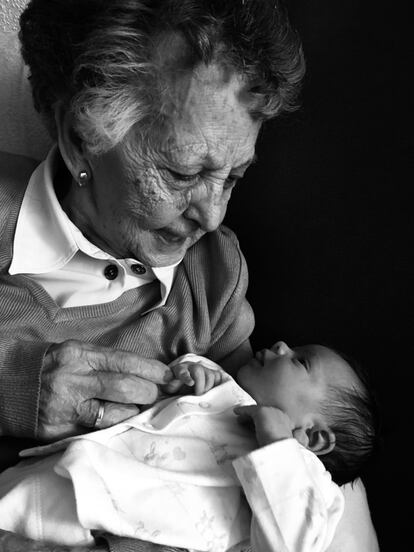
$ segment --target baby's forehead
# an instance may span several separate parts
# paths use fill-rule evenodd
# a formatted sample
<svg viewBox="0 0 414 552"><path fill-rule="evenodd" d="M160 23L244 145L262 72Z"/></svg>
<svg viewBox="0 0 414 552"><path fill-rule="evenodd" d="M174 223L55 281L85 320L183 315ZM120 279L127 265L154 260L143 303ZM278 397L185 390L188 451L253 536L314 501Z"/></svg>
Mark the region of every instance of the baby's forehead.
<svg viewBox="0 0 414 552"><path fill-rule="evenodd" d="M332 349L326 346L317 344L308 344L304 345L296 346L293 349L296 354L305 355L307 359L317 361L324 364L327 364L331 362L345 362L343 358L337 353Z"/></svg>
<svg viewBox="0 0 414 552"><path fill-rule="evenodd" d="M334 350L328 347L320 345L310 345L308 351L311 356L311 361L318 364L325 372L339 383L358 385L360 384L357 374L347 360Z"/></svg>
<svg viewBox="0 0 414 552"><path fill-rule="evenodd" d="M327 346L318 344L308 344L304 345L298 346L294 348L295 352L300 352L308 355L317 359L321 362L327 363L331 362L335 362L348 364L346 360L338 353L333 349Z"/></svg>
<svg viewBox="0 0 414 552"><path fill-rule="evenodd" d="M312 354L320 358L325 361L328 361L334 359L340 360L344 360L341 355L328 346L317 344L304 345L304 349L308 351Z"/></svg>

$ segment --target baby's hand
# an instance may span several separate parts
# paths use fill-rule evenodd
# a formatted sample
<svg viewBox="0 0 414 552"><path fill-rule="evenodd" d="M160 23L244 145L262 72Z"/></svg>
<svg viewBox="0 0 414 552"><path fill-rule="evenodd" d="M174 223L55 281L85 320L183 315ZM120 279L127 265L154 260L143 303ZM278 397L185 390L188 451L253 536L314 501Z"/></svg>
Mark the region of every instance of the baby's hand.
<svg viewBox="0 0 414 552"><path fill-rule="evenodd" d="M233 410L239 417L240 423L249 423L253 422L255 429L257 440L260 446L265 446L271 443L288 438L293 438L294 425L288 415L278 408L269 406L250 405L248 406L238 406Z"/></svg>
<svg viewBox="0 0 414 552"><path fill-rule="evenodd" d="M221 371L208 368L202 364L197 362L183 362L171 367L173 373L175 378L164 387L165 392L171 394L177 393L183 386L194 387L194 394L199 395L203 394L224 381L224 375Z"/></svg>

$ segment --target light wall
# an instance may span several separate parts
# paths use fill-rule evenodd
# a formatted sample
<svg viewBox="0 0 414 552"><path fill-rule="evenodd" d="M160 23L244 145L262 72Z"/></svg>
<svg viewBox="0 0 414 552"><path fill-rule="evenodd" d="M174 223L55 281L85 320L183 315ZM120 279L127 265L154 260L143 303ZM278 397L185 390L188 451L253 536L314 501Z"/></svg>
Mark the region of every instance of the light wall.
<svg viewBox="0 0 414 552"><path fill-rule="evenodd" d="M18 18L22 10L28 2L28 0L0 0L0 30L5 31L13 31L17 30L18 24Z"/></svg>

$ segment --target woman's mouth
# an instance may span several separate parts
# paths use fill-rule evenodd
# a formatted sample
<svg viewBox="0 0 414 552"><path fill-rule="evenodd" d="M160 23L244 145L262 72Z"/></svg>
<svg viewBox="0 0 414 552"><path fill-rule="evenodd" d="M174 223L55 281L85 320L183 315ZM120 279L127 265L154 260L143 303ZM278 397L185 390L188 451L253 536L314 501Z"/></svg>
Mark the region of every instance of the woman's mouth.
<svg viewBox="0 0 414 552"><path fill-rule="evenodd" d="M188 239L188 235L181 235L170 231L166 229L161 229L157 231L158 236L162 239L162 241L169 245L182 245Z"/></svg>

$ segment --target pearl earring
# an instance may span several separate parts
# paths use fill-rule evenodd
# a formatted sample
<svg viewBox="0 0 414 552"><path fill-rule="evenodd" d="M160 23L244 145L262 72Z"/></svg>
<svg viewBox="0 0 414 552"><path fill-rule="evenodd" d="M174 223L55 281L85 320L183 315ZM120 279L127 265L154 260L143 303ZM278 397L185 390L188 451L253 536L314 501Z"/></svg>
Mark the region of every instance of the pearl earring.
<svg viewBox="0 0 414 552"><path fill-rule="evenodd" d="M90 178L89 172L84 170L83 170L79 172L78 177L78 181L77 181L79 188L86 187L89 182Z"/></svg>

